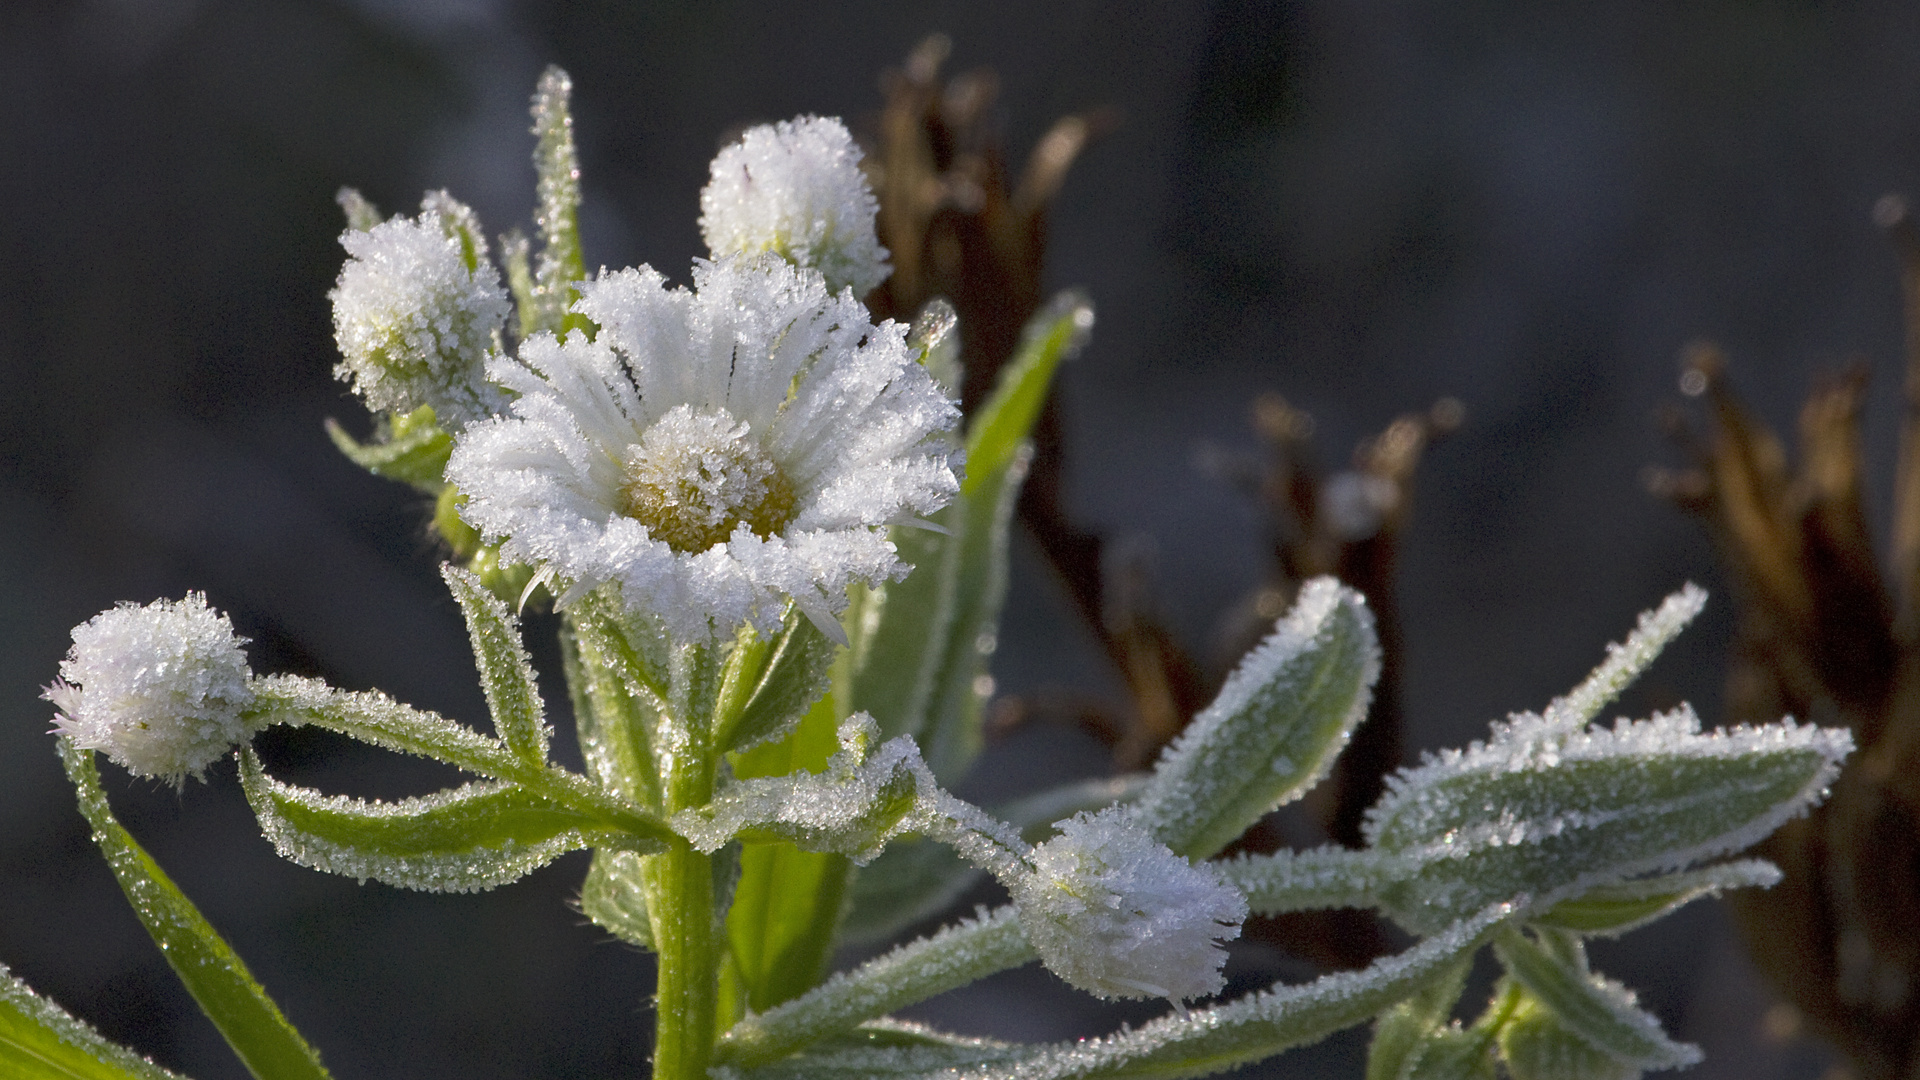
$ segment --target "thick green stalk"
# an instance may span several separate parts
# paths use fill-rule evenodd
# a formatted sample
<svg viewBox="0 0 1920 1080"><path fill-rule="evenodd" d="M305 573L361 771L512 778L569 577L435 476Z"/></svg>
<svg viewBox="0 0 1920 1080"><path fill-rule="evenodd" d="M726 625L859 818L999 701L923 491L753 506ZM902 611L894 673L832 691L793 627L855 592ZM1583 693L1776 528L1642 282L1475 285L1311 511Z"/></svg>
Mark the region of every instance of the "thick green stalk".
<svg viewBox="0 0 1920 1080"><path fill-rule="evenodd" d="M719 948L714 901L712 859L678 838L664 854L647 857L645 874L649 912L658 959L656 1000L657 1020L653 1075L656 1080L705 1080L715 1037ZM668 812L704 805L711 799L713 772L706 746L691 746L676 764L685 764L667 777Z"/></svg>

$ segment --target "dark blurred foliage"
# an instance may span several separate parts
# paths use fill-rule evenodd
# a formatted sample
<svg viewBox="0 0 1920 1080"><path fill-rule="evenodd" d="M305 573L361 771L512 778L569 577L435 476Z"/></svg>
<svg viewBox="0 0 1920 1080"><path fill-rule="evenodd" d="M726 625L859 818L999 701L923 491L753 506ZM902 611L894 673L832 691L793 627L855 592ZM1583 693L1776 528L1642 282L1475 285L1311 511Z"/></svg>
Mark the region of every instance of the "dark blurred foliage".
<svg viewBox="0 0 1920 1080"><path fill-rule="evenodd" d="M953 71L994 70L999 93L983 121L1018 163L1062 115L1112 118L1067 174L1047 215L1043 292L1084 285L1100 311L1091 349L1063 375L1059 509L1143 589L1130 601L1207 680L1217 679L1262 601L1285 525L1234 462L1283 462L1274 399L1313 422L1309 448L1329 476L1348 467L1347 451L1449 395L1465 403L1465 422L1421 459L1417 502L1395 539L1403 713L1408 752L1477 738L1489 718L1540 705L1575 682L1642 609L1689 577L1721 586L1706 537L1639 487L1644 463L1676 460L1649 418L1674 392L1678 349L1700 335L1726 343L1755 416L1783 428L1815 372L1858 355L1872 384L1860 422L1868 493L1890 489L1901 342L1894 260L1868 218L1874 199L1920 178L1920 10L1895 1L1715 0L1692 4L1331 2L774 4L528 0L95 0L0 5L0 372L0 961L105 1031L202 1080L242 1075L132 919L88 842L54 758L37 689L55 674L68 628L109 604L203 589L252 638L256 668L313 673L471 719L482 712L456 610L441 590L418 496L357 472L328 445L321 421L366 422L336 382L326 294L340 263L335 188L352 183L391 213L443 185L473 204L494 233L526 223L532 196L525 100L541 67L558 62L575 77L589 265L652 262L684 281L707 158L739 126L809 112L841 115L877 146L884 99L877 79L933 30L951 35ZM487 896L423 896L316 874L280 862L260 838L226 767L178 794L106 773L116 806L325 1054L338 1077L631 1076L646 1056L648 963L565 908L585 865L571 859ZM1829 1061L1766 996L1719 910L1702 906L1596 955L1710 1057L1703 1076L1815 1077ZM1004 693L1069 716L1125 714L1129 686L1036 545L1021 541L995 675ZM950 996L938 1019L961 1030L1037 1039L1095 1031L1121 1017L1027 969ZM261 749L285 778L354 794L416 793L444 774L301 732L273 732ZM1006 737L963 793L984 799L1111 767L1109 747L1074 726L1031 722ZM1625 702L1635 715L1688 697L1717 721L1733 608L1721 601ZM1259 1068L1264 1075L1356 1075L1361 1037L1350 1035ZM1236 990L1312 968L1258 942L1235 959ZM1304 813L1274 822L1275 842L1311 841L1320 823ZM1884 534L1889 508L1868 499L1867 528Z"/></svg>

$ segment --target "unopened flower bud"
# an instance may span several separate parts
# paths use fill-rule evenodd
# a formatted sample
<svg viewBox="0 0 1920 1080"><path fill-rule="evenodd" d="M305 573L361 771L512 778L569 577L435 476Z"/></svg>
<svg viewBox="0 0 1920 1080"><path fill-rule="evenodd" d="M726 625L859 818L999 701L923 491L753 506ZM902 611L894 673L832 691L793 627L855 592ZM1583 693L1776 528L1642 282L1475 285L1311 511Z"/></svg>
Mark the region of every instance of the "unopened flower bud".
<svg viewBox="0 0 1920 1080"><path fill-rule="evenodd" d="M1208 864L1194 864L1157 842L1131 821L1126 810L1110 809L1062 821L1060 835L1036 847L1029 858L1036 871L1009 883L1025 935L1051 971L1080 988L1104 998L1166 997L1178 1001L1215 993L1225 984L1221 970L1226 954L1219 944L1237 937L1248 910L1244 896L1223 881Z"/></svg>
<svg viewBox="0 0 1920 1080"><path fill-rule="evenodd" d="M254 730L241 713L253 701L248 665L228 617L209 608L202 593L190 593L183 601L161 600L145 606L123 603L74 628L72 648L60 667L61 677L42 695L59 709L54 730L82 748L102 751L135 774L180 784L189 773L196 777L234 745L249 739Z"/></svg>
<svg viewBox="0 0 1920 1080"><path fill-rule="evenodd" d="M832 293L849 286L861 297L888 277L887 252L879 243L874 227L878 204L859 166L862 154L838 119L805 116L751 129L712 160L710 181L702 191L700 227L714 258L774 251L795 264L820 271Z"/></svg>
<svg viewBox="0 0 1920 1080"><path fill-rule="evenodd" d="M485 381L484 366L510 307L472 212L443 193L431 193L417 218L396 217L365 231L349 230L340 237L349 257L332 292L336 340L343 357L335 375L353 386L371 409L403 414L431 405L440 424L453 431L497 410L503 402L499 391Z"/></svg>

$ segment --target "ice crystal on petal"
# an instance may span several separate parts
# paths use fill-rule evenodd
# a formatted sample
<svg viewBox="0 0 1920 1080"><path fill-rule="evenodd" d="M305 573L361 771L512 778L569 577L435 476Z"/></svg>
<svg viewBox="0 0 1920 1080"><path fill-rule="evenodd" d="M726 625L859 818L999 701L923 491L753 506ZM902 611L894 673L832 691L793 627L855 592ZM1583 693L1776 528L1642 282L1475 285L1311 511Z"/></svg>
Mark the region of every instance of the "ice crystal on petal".
<svg viewBox="0 0 1920 1080"><path fill-rule="evenodd" d="M444 427L455 429L497 410L503 400L497 389L485 383L483 366L510 307L472 211L441 192L428 194L418 218L396 217L365 231L350 229L340 237L349 257L332 292L335 334L344 362L336 367L336 377L349 382L370 408L404 414L427 404Z"/></svg>
<svg viewBox="0 0 1920 1080"><path fill-rule="evenodd" d="M829 296L819 275L763 254L697 265L694 290L670 289L652 269L624 270L582 285L577 309L602 327L595 340L537 335L523 345L518 359L495 358L488 374L517 395L509 415L475 424L459 438L446 474L470 498L462 513L511 559L536 565L557 582L563 604L607 582L616 582L628 607L657 615L678 640L705 640L749 621L768 633L777 627L786 596L835 639L849 583L891 580L905 573L884 533L888 524L925 515L944 505L958 487L943 440L958 411L913 359L901 327L889 321L875 328L856 300Z"/></svg>
<svg viewBox="0 0 1920 1080"><path fill-rule="evenodd" d="M751 128L712 160L710 181L701 194L701 231L714 257L774 251L797 264L820 270L832 292L847 288L862 297L888 276L887 252L878 242L874 226L878 204L860 168L861 152L839 119L802 116L794 120Z"/></svg>
<svg viewBox="0 0 1920 1080"><path fill-rule="evenodd" d="M60 666L61 676L43 695L59 709L54 730L82 748L102 751L135 774L179 783L189 774L199 777L208 766L255 730L241 714L253 700L248 664L228 617L211 609L201 593L189 593L183 601L162 600L143 606L125 602L74 628L72 649Z"/></svg>
<svg viewBox="0 0 1920 1080"><path fill-rule="evenodd" d="M1031 851L1032 872L1009 885L1027 937L1051 971L1075 985L1104 998L1166 997L1178 1001L1214 993L1225 984L1221 970L1226 955L1220 944L1236 937L1247 912L1245 897L1223 882L1211 864L1192 864L1152 838L1132 822L1126 809L1113 808L1092 814L1083 813L1060 823L1061 834Z"/></svg>

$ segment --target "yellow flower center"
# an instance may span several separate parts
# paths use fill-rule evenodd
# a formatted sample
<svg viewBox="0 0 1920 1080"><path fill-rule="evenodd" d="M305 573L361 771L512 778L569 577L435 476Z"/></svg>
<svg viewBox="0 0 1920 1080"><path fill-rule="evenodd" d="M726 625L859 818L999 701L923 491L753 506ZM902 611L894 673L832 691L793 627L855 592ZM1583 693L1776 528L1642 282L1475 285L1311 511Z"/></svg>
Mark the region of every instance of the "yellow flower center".
<svg viewBox="0 0 1920 1080"><path fill-rule="evenodd" d="M696 412L686 404L671 410L625 450L618 499L618 511L646 525L650 535L678 551L697 554L727 540L741 523L763 539L780 534L796 517L796 495L789 480L754 438L746 422L738 422L723 409Z"/></svg>

